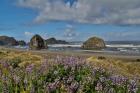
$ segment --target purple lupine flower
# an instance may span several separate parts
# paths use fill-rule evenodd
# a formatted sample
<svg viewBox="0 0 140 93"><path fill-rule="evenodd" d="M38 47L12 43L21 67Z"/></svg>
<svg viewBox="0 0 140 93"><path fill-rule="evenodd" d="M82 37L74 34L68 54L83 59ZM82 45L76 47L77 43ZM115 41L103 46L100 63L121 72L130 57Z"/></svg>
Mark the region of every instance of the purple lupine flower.
<svg viewBox="0 0 140 93"><path fill-rule="evenodd" d="M32 65L28 65L26 68L26 70L28 73L32 73L34 66L34 64L30 64Z"/></svg>
<svg viewBox="0 0 140 93"><path fill-rule="evenodd" d="M100 82L98 82L95 88L97 92L98 91L102 91L103 89L102 83Z"/></svg>
<svg viewBox="0 0 140 93"><path fill-rule="evenodd" d="M17 85L20 81L20 77L15 75L14 74L13 79Z"/></svg>
<svg viewBox="0 0 140 93"><path fill-rule="evenodd" d="M48 93L50 93L56 90L60 85L60 81L59 80L61 79L56 79L55 82L51 83L49 83L47 87L48 91Z"/></svg>
<svg viewBox="0 0 140 93"><path fill-rule="evenodd" d="M80 86L78 82L72 82L69 88L69 93L75 93L79 90L78 89Z"/></svg>
<svg viewBox="0 0 140 93"><path fill-rule="evenodd" d="M8 62L3 61L2 63L1 61L1 65L5 68L9 68L9 66Z"/></svg>
<svg viewBox="0 0 140 93"><path fill-rule="evenodd" d="M47 87L48 91L48 93L50 93L56 90L57 87L55 83L49 83Z"/></svg>
<svg viewBox="0 0 140 93"><path fill-rule="evenodd" d="M128 89L129 93L136 93L138 89L137 84L135 80L130 80L130 84L128 85Z"/></svg>
<svg viewBox="0 0 140 93"><path fill-rule="evenodd" d="M128 79L124 77L120 76L111 76L110 79L112 81L113 85L119 85L120 86L127 83Z"/></svg>

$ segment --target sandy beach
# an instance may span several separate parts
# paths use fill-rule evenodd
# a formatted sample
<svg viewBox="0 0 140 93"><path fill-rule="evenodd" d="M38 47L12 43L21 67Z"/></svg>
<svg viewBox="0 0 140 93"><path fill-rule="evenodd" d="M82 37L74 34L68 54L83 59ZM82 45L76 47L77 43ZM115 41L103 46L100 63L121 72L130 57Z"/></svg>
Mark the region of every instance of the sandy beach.
<svg viewBox="0 0 140 93"><path fill-rule="evenodd" d="M138 61L136 60L140 59L140 55L127 54L123 54L122 52L122 54L117 52L110 52L96 51L57 51L43 50L30 50L20 49L12 48L0 47L0 49L4 49L9 50L21 52L30 52L34 54L38 54L46 56L46 55L53 56L61 55L64 56L77 56L90 57L94 57L92 56L97 57L102 57L114 59L119 59L129 61Z"/></svg>

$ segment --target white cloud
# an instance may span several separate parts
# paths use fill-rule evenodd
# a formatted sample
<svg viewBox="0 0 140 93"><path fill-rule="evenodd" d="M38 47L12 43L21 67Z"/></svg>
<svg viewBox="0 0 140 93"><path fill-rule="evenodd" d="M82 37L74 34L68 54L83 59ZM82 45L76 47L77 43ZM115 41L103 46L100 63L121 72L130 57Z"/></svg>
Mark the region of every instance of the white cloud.
<svg viewBox="0 0 140 93"><path fill-rule="evenodd" d="M33 33L29 32L25 31L27 32L24 32L25 36L29 36L30 37L34 35Z"/></svg>
<svg viewBox="0 0 140 93"><path fill-rule="evenodd" d="M102 24L119 24L124 25L129 24L131 25L140 24L140 0L79 0L76 2L70 7L70 2L64 3L64 0L18 0L18 3L20 6L34 9L38 11L38 15L37 16L34 20L35 23L42 23L53 20L71 21L83 23Z"/></svg>
<svg viewBox="0 0 140 93"><path fill-rule="evenodd" d="M78 34L75 30L73 26L74 25L67 24L65 29L64 32L63 37L64 37L68 40L72 40L76 38L78 35Z"/></svg>
<svg viewBox="0 0 140 93"><path fill-rule="evenodd" d="M42 38L45 39L49 38L49 35L47 33L43 33L45 34L42 34Z"/></svg>

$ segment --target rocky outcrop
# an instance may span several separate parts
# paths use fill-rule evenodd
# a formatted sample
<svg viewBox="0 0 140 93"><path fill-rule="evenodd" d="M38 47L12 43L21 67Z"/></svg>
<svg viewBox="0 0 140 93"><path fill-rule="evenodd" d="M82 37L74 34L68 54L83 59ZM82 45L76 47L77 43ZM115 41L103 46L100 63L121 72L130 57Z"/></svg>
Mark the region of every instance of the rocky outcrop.
<svg viewBox="0 0 140 93"><path fill-rule="evenodd" d="M0 45L7 46L14 46L18 45L18 42L14 39L16 38L5 36L0 36Z"/></svg>
<svg viewBox="0 0 140 93"><path fill-rule="evenodd" d="M50 38L46 40L45 39L45 43L50 44L67 44L69 43L63 40L57 40L54 38Z"/></svg>
<svg viewBox="0 0 140 93"><path fill-rule="evenodd" d="M93 38L89 38L86 42L83 43L82 48L85 49L90 49L88 50L97 49L102 49L106 47L105 44L104 40L100 38L96 37L91 37Z"/></svg>
<svg viewBox="0 0 140 93"><path fill-rule="evenodd" d="M26 42L23 40L17 41L18 43L18 45L22 46L26 46Z"/></svg>
<svg viewBox="0 0 140 93"><path fill-rule="evenodd" d="M46 46L44 40L39 34L38 36L37 34L33 36L30 41L29 45L30 49L34 50L38 50L47 48L47 44Z"/></svg>

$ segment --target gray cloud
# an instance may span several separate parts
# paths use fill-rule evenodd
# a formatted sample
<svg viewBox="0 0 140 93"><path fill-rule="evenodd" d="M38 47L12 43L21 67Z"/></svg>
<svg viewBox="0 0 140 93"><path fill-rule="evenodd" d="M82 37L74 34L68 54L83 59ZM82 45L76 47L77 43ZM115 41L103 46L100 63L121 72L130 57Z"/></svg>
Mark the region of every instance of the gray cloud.
<svg viewBox="0 0 140 93"><path fill-rule="evenodd" d="M38 11L38 15L37 16L34 20L35 23L44 23L48 21L56 20L65 21L72 21L82 23L102 24L108 24L127 25L139 25L140 23L140 0L79 0L76 2L70 7L70 2L64 3L64 0L18 0L18 5L24 7L31 8Z"/></svg>
<svg viewBox="0 0 140 93"><path fill-rule="evenodd" d="M118 41L119 40L124 40L122 41L127 40L135 40L133 41L138 40L140 40L140 36L139 38L140 32L136 31L123 31L121 32L111 32L107 33L104 35L106 40L114 40Z"/></svg>

